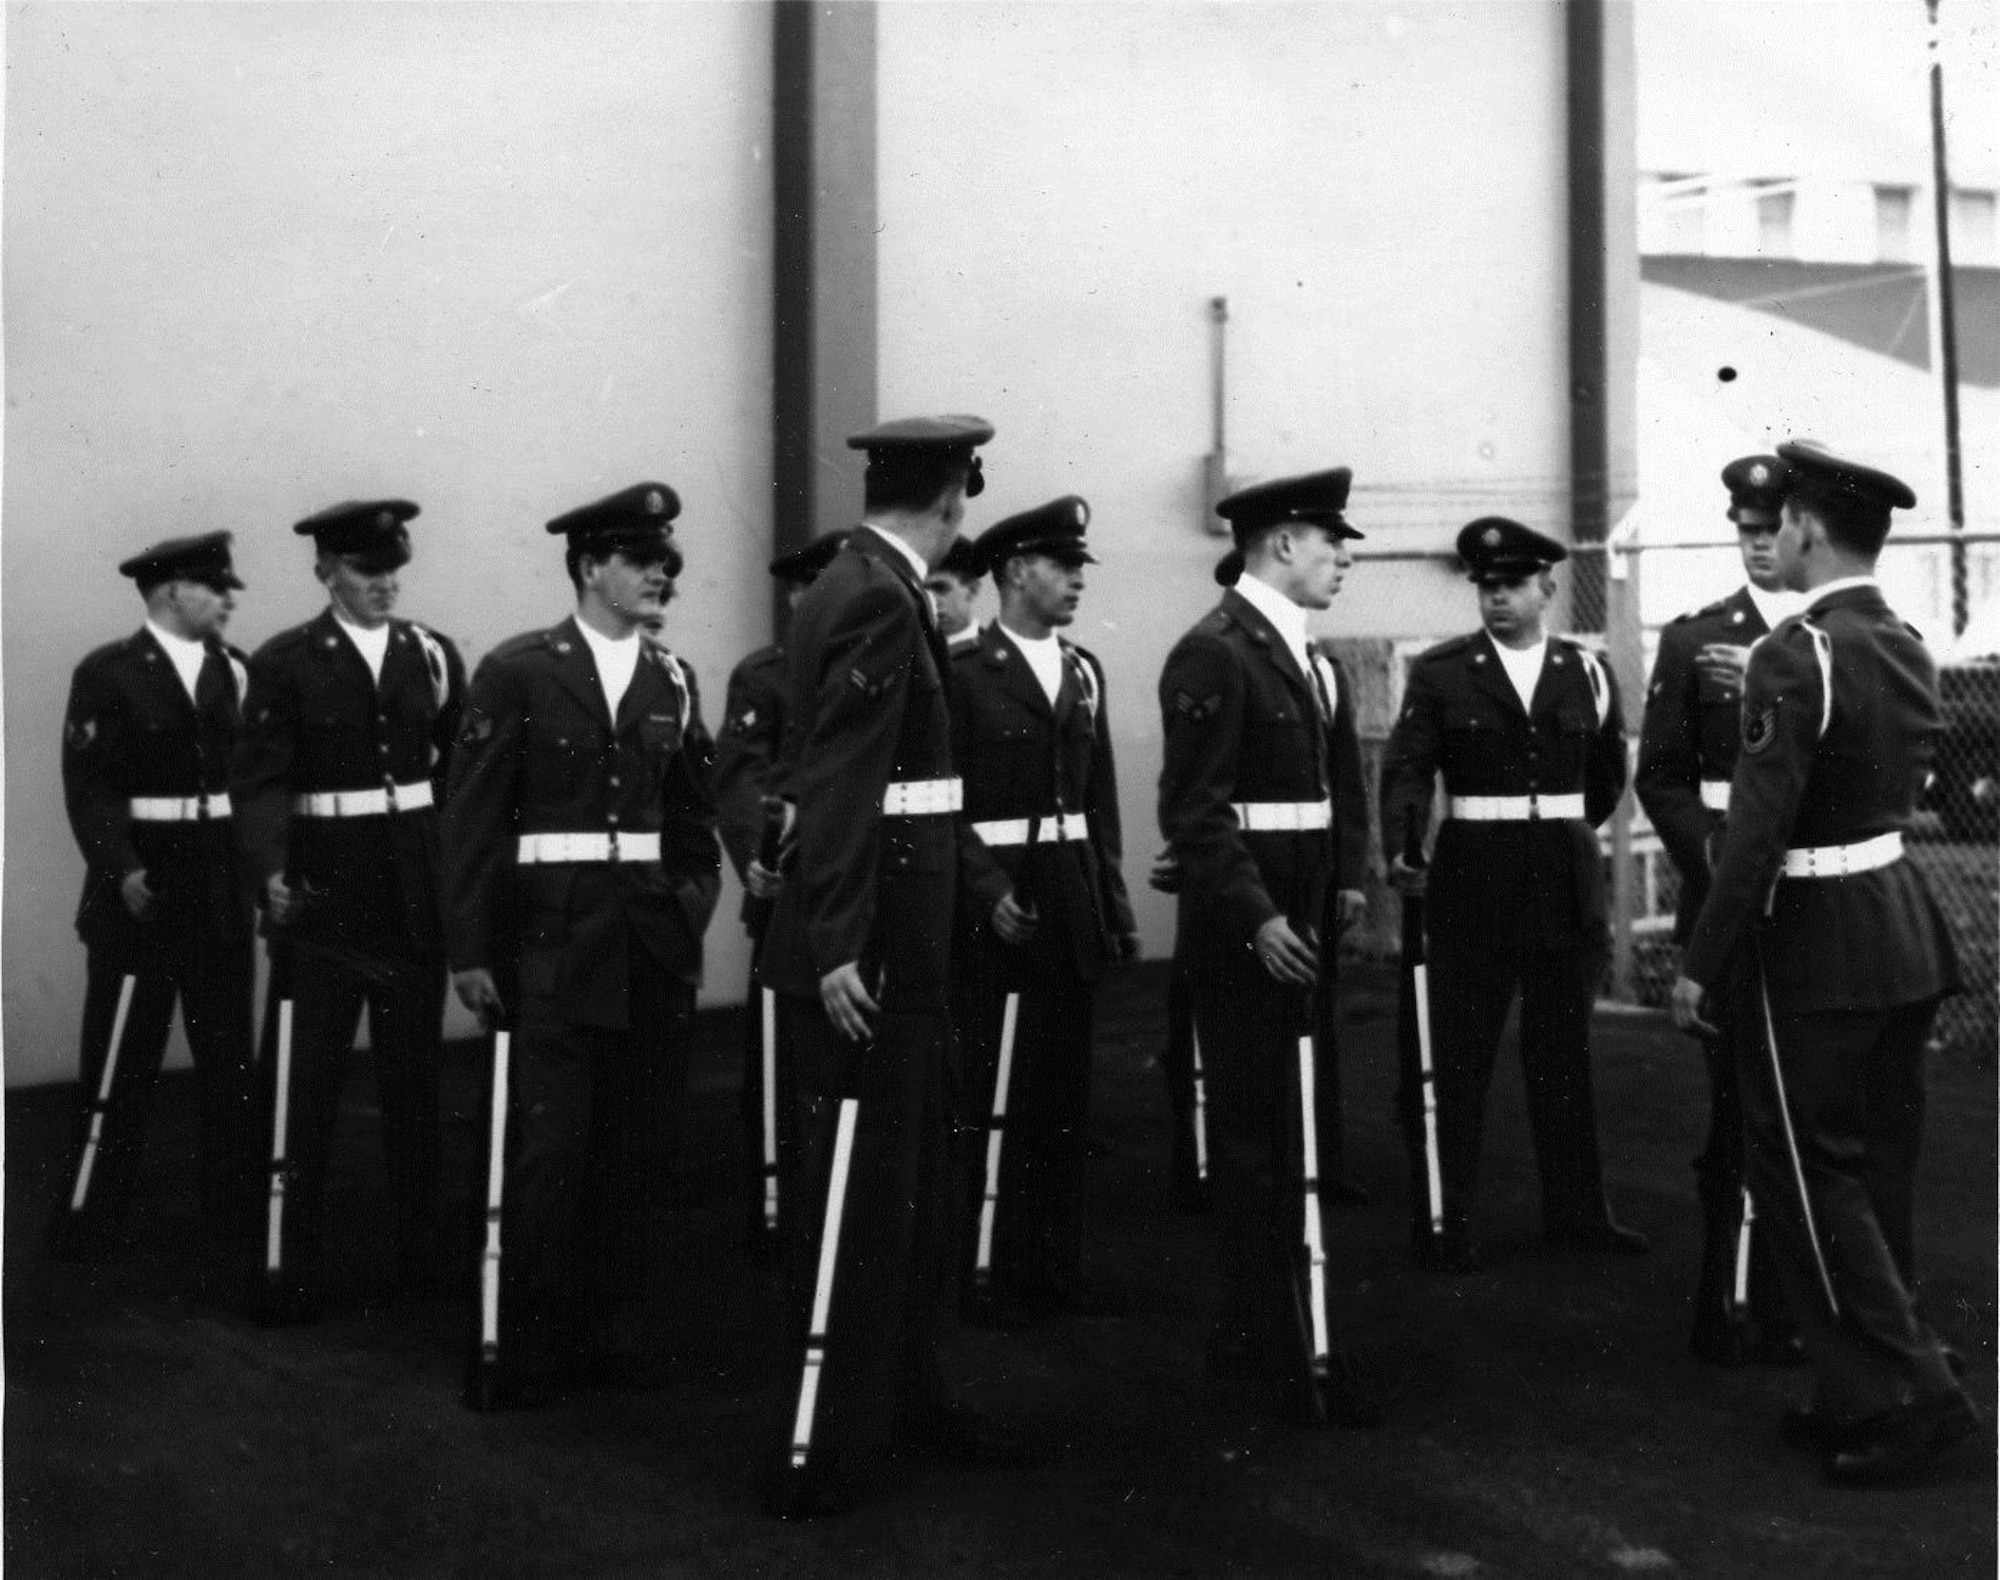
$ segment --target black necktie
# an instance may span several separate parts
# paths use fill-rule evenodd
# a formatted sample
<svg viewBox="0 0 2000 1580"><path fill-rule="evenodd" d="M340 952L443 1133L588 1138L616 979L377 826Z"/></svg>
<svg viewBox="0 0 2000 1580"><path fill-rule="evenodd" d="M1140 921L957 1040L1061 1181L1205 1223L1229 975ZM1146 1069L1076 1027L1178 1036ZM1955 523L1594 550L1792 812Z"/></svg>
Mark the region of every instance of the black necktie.
<svg viewBox="0 0 2000 1580"><path fill-rule="evenodd" d="M1331 727L1334 717L1334 705L1327 687L1319 659L1316 654L1309 654L1308 665L1322 721L1326 726Z"/></svg>
<svg viewBox="0 0 2000 1580"><path fill-rule="evenodd" d="M213 708L226 709L233 686L227 659L218 647L208 646L198 673L194 698L197 713L203 713Z"/></svg>

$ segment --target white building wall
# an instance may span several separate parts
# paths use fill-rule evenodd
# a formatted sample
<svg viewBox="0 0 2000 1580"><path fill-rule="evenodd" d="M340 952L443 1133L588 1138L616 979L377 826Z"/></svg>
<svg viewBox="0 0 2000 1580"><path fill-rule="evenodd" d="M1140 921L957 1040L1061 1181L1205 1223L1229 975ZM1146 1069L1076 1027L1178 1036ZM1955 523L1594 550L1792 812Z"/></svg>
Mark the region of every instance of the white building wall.
<svg viewBox="0 0 2000 1580"><path fill-rule="evenodd" d="M1227 434L1238 474L1268 476L1346 463L1357 475L1350 515L1374 548L1443 546L1468 518L1496 511L1566 535L1568 414L1563 25L1555 3L1019 5L888 5L881 11L881 402L885 413L970 409L998 426L971 529L1068 491L1092 501L1096 567L1074 633L1107 664L1132 886L1151 954L1171 947L1171 909L1143 883L1157 840L1154 800L1160 748L1155 682L1170 643L1214 601L1210 567L1227 544L1202 528L1201 459L1211 443L1209 299L1229 299ZM1338 634L1442 634L1477 624L1471 596L1439 569L1364 565L1319 627Z"/></svg>
<svg viewBox="0 0 2000 1580"><path fill-rule="evenodd" d="M684 495L688 567L669 637L697 665L714 721L729 665L769 633L769 12L758 5L15 5L6 27L4 623L6 749L4 1007L8 1083L72 1075L84 962L71 925L82 870L60 809L58 743L69 669L86 649L136 628L141 606L114 563L165 535L230 527L247 583L231 636L250 647L323 602L292 521L339 498L394 493L421 502L402 608L457 638L472 661L506 634L559 619L573 604L546 518L641 477L664 477ZM739 997L744 947L729 896L709 942L712 991Z"/></svg>

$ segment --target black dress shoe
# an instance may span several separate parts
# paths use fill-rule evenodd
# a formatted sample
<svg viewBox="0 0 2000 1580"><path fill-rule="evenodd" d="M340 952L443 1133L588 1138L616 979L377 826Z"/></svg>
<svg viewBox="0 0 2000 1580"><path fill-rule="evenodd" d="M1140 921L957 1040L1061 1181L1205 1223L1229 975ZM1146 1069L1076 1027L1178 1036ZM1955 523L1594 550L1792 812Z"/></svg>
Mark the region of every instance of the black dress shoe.
<svg viewBox="0 0 2000 1580"><path fill-rule="evenodd" d="M1689 1351L1697 1360L1724 1367L1739 1367L1748 1361L1752 1345L1747 1323L1740 1316L1721 1312L1704 1312L1696 1321L1690 1333Z"/></svg>
<svg viewBox="0 0 2000 1580"><path fill-rule="evenodd" d="M1246 1334L1218 1331L1207 1340L1204 1352L1204 1367L1208 1376L1219 1379L1237 1381L1253 1379L1263 1374L1263 1358L1256 1344Z"/></svg>
<svg viewBox="0 0 2000 1580"><path fill-rule="evenodd" d="M848 1513L853 1506L851 1493L843 1477L830 1465L794 1467L787 1464L775 1467L764 1476L761 1499L765 1512L775 1518L797 1520L838 1516Z"/></svg>
<svg viewBox="0 0 2000 1580"><path fill-rule="evenodd" d="M249 1314L256 1325L268 1328L302 1326L316 1322L320 1315L319 1303L307 1289L297 1285L274 1285L260 1281L251 1294L249 1302Z"/></svg>
<svg viewBox="0 0 2000 1580"><path fill-rule="evenodd" d="M905 1423L900 1435L902 1451L968 1465L1018 1465L1028 1463L1032 1456L1028 1443L1020 1434L963 1402L931 1407Z"/></svg>
<svg viewBox="0 0 2000 1580"><path fill-rule="evenodd" d="M659 1392L669 1387L671 1379L671 1363L664 1355L620 1349L595 1351L581 1358L576 1367L578 1380L588 1386L623 1392Z"/></svg>
<svg viewBox="0 0 2000 1580"><path fill-rule="evenodd" d="M1760 1329L1745 1350L1744 1360L1751 1365L1786 1367L1804 1365L1807 1358L1803 1344L1796 1333Z"/></svg>
<svg viewBox="0 0 2000 1580"><path fill-rule="evenodd" d="M1343 1356L1334 1356L1321 1389L1327 1420L1334 1425L1371 1431L1383 1425L1385 1418L1383 1406L1362 1384L1349 1360Z"/></svg>
<svg viewBox="0 0 2000 1580"><path fill-rule="evenodd" d="M537 1410L553 1405L561 1394L552 1377L538 1374L522 1374L475 1364L463 1390L462 1401L468 1409L483 1413L510 1410Z"/></svg>
<svg viewBox="0 0 2000 1580"><path fill-rule="evenodd" d="M1423 1231L1413 1238L1413 1259L1418 1267L1458 1274L1472 1274L1481 1271L1483 1262L1477 1247L1467 1233L1448 1231L1440 1237Z"/></svg>
<svg viewBox="0 0 2000 1580"><path fill-rule="evenodd" d="M1794 1407L1784 1411L1779 1418L1778 1427L1779 1438L1787 1447L1822 1454L1829 1453L1846 1442L1852 1432L1854 1422L1831 1417L1806 1407Z"/></svg>
<svg viewBox="0 0 2000 1580"><path fill-rule="evenodd" d="M965 1324L987 1330L1007 1332L1021 1331L1033 1326L1037 1320L1038 1310L1010 1292L995 1292L988 1290L967 1295L961 1302L961 1319Z"/></svg>
<svg viewBox="0 0 2000 1580"><path fill-rule="evenodd" d="M1856 1422L1845 1442L1827 1450L1823 1465L1826 1481L1838 1486L1859 1488L1890 1486L1918 1478L1946 1452L1972 1435L1981 1423L1977 1410L1964 1392L1954 1389Z"/></svg>
<svg viewBox="0 0 2000 1580"><path fill-rule="evenodd" d="M50 1259L57 1262L74 1264L95 1264L110 1261L119 1249L110 1236L88 1228L71 1214L63 1213L50 1222L45 1238L45 1251Z"/></svg>
<svg viewBox="0 0 2000 1580"><path fill-rule="evenodd" d="M1607 1220L1601 1223L1563 1226L1549 1230L1545 1237L1549 1244L1596 1253L1633 1256L1645 1254L1651 1250L1651 1240L1642 1233Z"/></svg>
<svg viewBox="0 0 2000 1580"><path fill-rule="evenodd" d="M1036 1287L1028 1292L1025 1302L1031 1311L1048 1315L1093 1318L1123 1317L1130 1313L1133 1301L1124 1291L1097 1284L1087 1279L1079 1279Z"/></svg>

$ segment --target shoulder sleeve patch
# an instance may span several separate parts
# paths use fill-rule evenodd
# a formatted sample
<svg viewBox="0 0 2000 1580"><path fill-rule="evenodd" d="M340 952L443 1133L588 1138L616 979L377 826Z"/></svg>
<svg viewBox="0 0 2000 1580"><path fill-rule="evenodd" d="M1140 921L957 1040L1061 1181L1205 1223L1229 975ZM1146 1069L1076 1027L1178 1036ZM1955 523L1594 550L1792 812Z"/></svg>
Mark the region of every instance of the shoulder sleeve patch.
<svg viewBox="0 0 2000 1580"><path fill-rule="evenodd" d="M1745 708L1742 721L1742 747L1747 754L1757 754L1768 748L1777 735L1777 703L1759 709Z"/></svg>

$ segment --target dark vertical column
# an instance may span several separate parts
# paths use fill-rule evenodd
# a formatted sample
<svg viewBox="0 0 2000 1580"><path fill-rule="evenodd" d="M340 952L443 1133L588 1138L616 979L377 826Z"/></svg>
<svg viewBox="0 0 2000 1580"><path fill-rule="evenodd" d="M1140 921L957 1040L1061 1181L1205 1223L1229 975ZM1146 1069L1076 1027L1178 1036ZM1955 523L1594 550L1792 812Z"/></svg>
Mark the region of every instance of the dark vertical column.
<svg viewBox="0 0 2000 1580"><path fill-rule="evenodd" d="M1963 496L1955 300L1950 241L1950 192L1941 56L1938 29L1938 0L1927 0L1929 27L1929 92L1932 137L1935 255L1932 279L1938 323L1939 367L1935 370L1942 382L1949 527L1955 535L1965 531L1965 512ZM1962 634L1969 617L1966 545L1960 539L1951 543L1950 566L1953 636Z"/></svg>
<svg viewBox="0 0 2000 1580"><path fill-rule="evenodd" d="M844 436L876 421L876 9L871 0L776 0L773 21L773 418L774 556L856 518L860 503L861 457L845 447ZM774 588L774 625L782 632L787 611L782 591Z"/></svg>
<svg viewBox="0 0 2000 1580"><path fill-rule="evenodd" d="M1602 0L1569 0L1564 9L1567 70L1566 138L1569 205L1569 336L1571 519L1573 543L1602 544L1609 532L1609 468L1604 77L1603 67L1604 21ZM1575 559L1572 620L1578 629L1602 629L1606 608L1606 564L1602 553L1583 553Z"/></svg>

